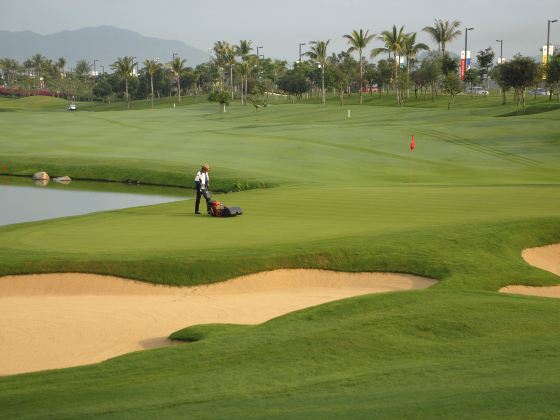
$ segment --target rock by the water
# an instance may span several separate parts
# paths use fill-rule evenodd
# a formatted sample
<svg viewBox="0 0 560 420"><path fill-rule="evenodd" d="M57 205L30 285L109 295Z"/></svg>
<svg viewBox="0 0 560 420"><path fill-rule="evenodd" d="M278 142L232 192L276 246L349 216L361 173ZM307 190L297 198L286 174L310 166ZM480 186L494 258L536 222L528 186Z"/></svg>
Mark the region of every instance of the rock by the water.
<svg viewBox="0 0 560 420"><path fill-rule="evenodd" d="M33 179L36 180L48 180L50 179L49 175L45 172L43 170L42 172L38 172L33 175Z"/></svg>
<svg viewBox="0 0 560 420"><path fill-rule="evenodd" d="M59 177L53 178L54 181L60 183L68 183L72 181L72 179L68 176L61 176L63 177Z"/></svg>
<svg viewBox="0 0 560 420"><path fill-rule="evenodd" d="M43 186L43 187L48 185L49 181L48 179L37 179L33 181L35 185L39 186Z"/></svg>

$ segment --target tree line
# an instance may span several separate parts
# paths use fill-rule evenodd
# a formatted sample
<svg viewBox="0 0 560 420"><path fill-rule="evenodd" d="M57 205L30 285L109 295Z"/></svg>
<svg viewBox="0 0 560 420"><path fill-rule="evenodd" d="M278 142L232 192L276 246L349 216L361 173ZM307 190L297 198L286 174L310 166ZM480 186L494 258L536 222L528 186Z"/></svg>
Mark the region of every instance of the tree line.
<svg viewBox="0 0 560 420"><path fill-rule="evenodd" d="M289 66L286 61L274 60L255 54L251 40L242 40L236 45L223 40L215 42L208 62L190 68L180 56L166 63L148 59L140 63L130 56L120 57L108 67L113 71L93 74L91 63L84 59L78 61L73 69L66 69L66 60L62 57L55 60L37 54L21 63L9 58L0 59L0 92L6 95L49 95L84 100L125 101L129 108L131 99L149 99L153 103L155 98L174 96L179 103L184 95L208 95L208 99L225 105L237 99L243 104L251 103L256 107L265 102L265 96L277 98L283 96L294 101L314 94L325 105L327 93L338 96L341 106L346 96L358 93L361 105L364 93L393 94L398 105L413 95L426 101L445 92L451 100L467 86L482 84L487 88L491 79L499 85L505 102L507 90L513 90L516 103L524 106L526 89L540 84L545 78L550 94L559 92L560 58L558 54L544 67L528 57L517 56L508 62L494 66L495 55L490 46L476 55L478 66L474 66L465 73L463 81L459 80L459 60L448 53L446 45L461 35L460 22L436 19L433 25L422 28L438 46L432 51L427 44L416 42L417 34L395 26L378 34L371 34L368 30L358 29L344 35L348 48L339 52L329 52L330 40L312 40L302 59ZM373 41L380 42L383 46L369 49ZM423 52L423 60L417 58Z"/></svg>

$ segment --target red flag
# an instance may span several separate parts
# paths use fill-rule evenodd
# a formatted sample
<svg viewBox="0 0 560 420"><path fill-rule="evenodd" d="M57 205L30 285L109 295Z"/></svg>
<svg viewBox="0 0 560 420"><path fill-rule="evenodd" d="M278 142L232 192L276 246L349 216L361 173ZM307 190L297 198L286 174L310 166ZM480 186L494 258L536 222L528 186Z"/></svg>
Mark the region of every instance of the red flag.
<svg viewBox="0 0 560 420"><path fill-rule="evenodd" d="M414 135L412 135L411 140L410 147L410 151L413 151L415 148L415 140Z"/></svg>

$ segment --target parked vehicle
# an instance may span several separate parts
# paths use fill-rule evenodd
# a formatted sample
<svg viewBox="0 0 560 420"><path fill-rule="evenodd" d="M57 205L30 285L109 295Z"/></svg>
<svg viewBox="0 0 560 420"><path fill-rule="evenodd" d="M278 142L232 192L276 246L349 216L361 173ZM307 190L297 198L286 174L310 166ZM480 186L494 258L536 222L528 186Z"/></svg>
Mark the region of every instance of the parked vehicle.
<svg viewBox="0 0 560 420"><path fill-rule="evenodd" d="M377 84L372 86L364 86L362 89L362 93L379 93L380 90Z"/></svg>
<svg viewBox="0 0 560 420"><path fill-rule="evenodd" d="M67 110L70 111L76 111L77 109L77 108L75 103L71 103L67 105Z"/></svg>
<svg viewBox="0 0 560 420"><path fill-rule="evenodd" d="M550 92L544 88L537 88L539 89L534 90L536 89L529 90L528 93L530 95L545 96L549 96L550 94Z"/></svg>
<svg viewBox="0 0 560 420"><path fill-rule="evenodd" d="M489 92L483 88L478 86L473 86L475 87L471 87L467 88L466 93L470 95L482 95L484 96L489 95Z"/></svg>

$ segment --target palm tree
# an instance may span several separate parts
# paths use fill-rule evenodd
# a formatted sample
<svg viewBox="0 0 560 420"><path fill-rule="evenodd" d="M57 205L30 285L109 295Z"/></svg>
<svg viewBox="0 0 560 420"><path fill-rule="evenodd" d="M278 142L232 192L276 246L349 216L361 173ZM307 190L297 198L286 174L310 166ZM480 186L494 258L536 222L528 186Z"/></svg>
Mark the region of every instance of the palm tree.
<svg viewBox="0 0 560 420"><path fill-rule="evenodd" d="M311 59L315 61L321 66L322 78L322 102L325 106L325 68L327 61L327 47L330 41L330 40L325 41L310 41L310 50L306 53Z"/></svg>
<svg viewBox="0 0 560 420"><path fill-rule="evenodd" d="M40 54L36 54L31 57L30 62L33 69L34 76L36 80L36 88L38 91L40 87L39 80L45 66L45 62L47 59L46 57Z"/></svg>
<svg viewBox="0 0 560 420"><path fill-rule="evenodd" d="M239 40L239 45L235 47L237 56L241 57L242 61L246 61L248 56L252 50L252 41L243 40Z"/></svg>
<svg viewBox="0 0 560 420"><path fill-rule="evenodd" d="M128 90L128 77L130 77L133 71L134 62L133 57L129 57L125 56L126 57L119 57L110 67L121 77L125 78L125 93L127 100L127 108L130 108L130 104Z"/></svg>
<svg viewBox="0 0 560 420"><path fill-rule="evenodd" d="M360 29L359 32L355 30L350 34L343 35L345 39L346 38L350 47L347 52L359 51L360 84L360 104L362 104L362 95L363 73L362 59L363 51L366 47L369 42L375 37L375 33L370 35L368 30L364 34L362 29Z"/></svg>
<svg viewBox="0 0 560 420"><path fill-rule="evenodd" d="M161 65L158 61L146 59L143 64L147 72L150 76L151 88L151 107L153 110L154 104L154 88L153 79L155 74L161 69Z"/></svg>
<svg viewBox="0 0 560 420"><path fill-rule="evenodd" d="M182 76L185 69L184 65L186 62L186 60L179 57L175 57L173 61L171 63L171 70L175 77L177 82L178 96L178 101L181 102L181 91L180 82L181 76Z"/></svg>
<svg viewBox="0 0 560 420"><path fill-rule="evenodd" d="M225 41L216 41L214 44L213 49L215 56L214 60L217 66L220 70L220 91L223 91L223 77L222 70L226 64L226 59L224 53L227 45L230 44Z"/></svg>
<svg viewBox="0 0 560 420"><path fill-rule="evenodd" d="M237 48L229 43L224 43L223 49L222 51L224 63L229 66L230 74L230 83L231 99L233 100L234 96L233 87L233 69L236 63L236 52Z"/></svg>
<svg viewBox="0 0 560 420"><path fill-rule="evenodd" d="M369 57L374 57L384 52L388 52L390 61L392 52L395 60L395 79L397 76L397 74L400 63L400 58L403 54L404 46L406 35L404 31L404 25L398 31L395 24L391 30L383 31L377 38L384 42L385 46L386 47L373 49Z"/></svg>
<svg viewBox="0 0 560 420"><path fill-rule="evenodd" d="M253 75L258 65L258 58L254 55L249 55L246 60L239 64L239 69L241 77L245 79L245 86L244 99L243 104L246 104L248 93L248 83L247 83L249 76Z"/></svg>
<svg viewBox="0 0 560 420"><path fill-rule="evenodd" d="M65 74L65 66L67 62L65 58L63 57L59 57L56 63L56 66L60 74L60 77L63 78Z"/></svg>
<svg viewBox="0 0 560 420"><path fill-rule="evenodd" d="M452 41L462 34L461 30L458 29L462 22L455 20L451 22L447 21L443 21L440 19L435 19L433 27L427 26L423 28L423 31L428 33L434 41L438 43L439 50L443 55L445 52L446 43L447 43Z"/></svg>
<svg viewBox="0 0 560 420"><path fill-rule="evenodd" d="M4 73L6 81L7 81L9 86L11 86L13 81L17 75L19 67L19 65L17 61L13 59L9 58L0 59L0 69Z"/></svg>
<svg viewBox="0 0 560 420"><path fill-rule="evenodd" d="M416 43L416 37L417 33L413 32L414 33L409 33L405 35L403 42L403 48L402 53L406 58L406 62L407 72L410 73L410 65L411 61L415 59L417 55L420 51L428 51L429 47L423 43Z"/></svg>
<svg viewBox="0 0 560 420"><path fill-rule="evenodd" d="M90 73L92 69L91 65L88 61L84 59L80 59L77 63L75 69L75 71L77 75L80 79L85 79Z"/></svg>
<svg viewBox="0 0 560 420"><path fill-rule="evenodd" d="M239 45L234 47L236 55L240 57L242 61L241 66L243 72L243 63L247 62L249 58L249 55L252 50L251 41L244 40L240 40ZM246 72L241 74L241 103L245 105L245 93L246 87L248 80Z"/></svg>

